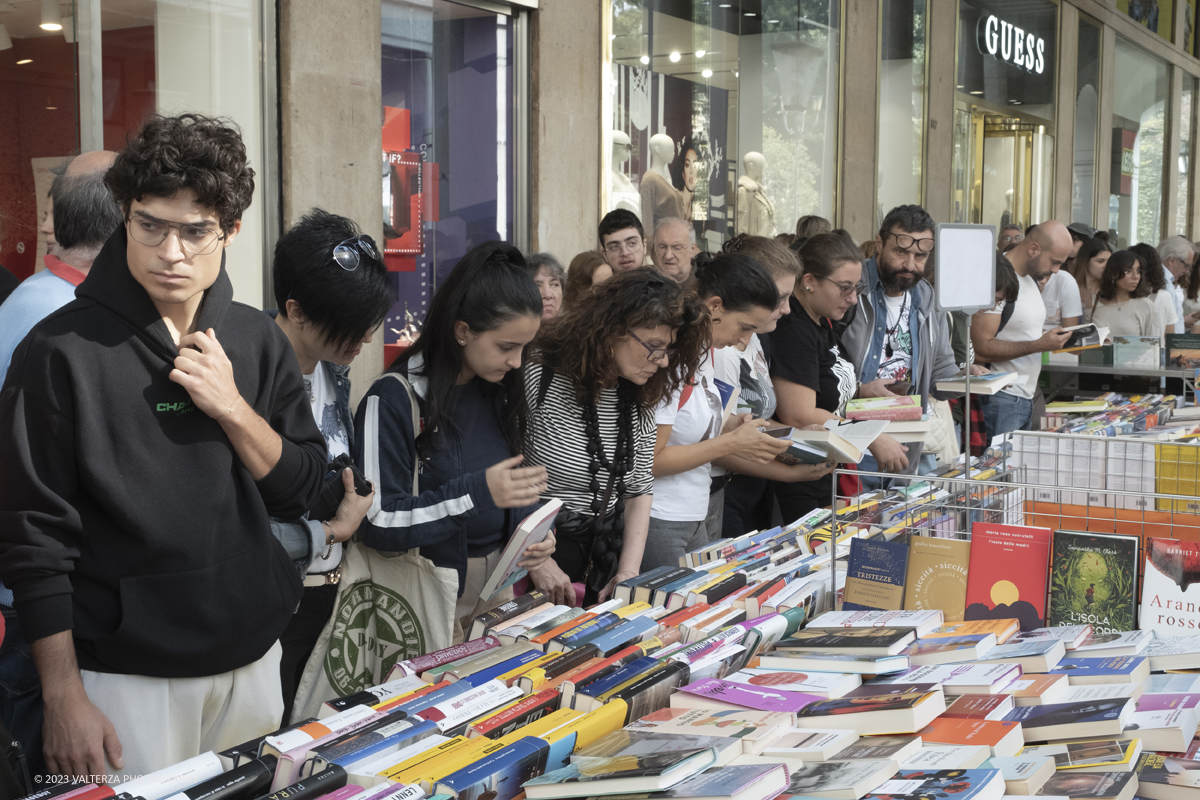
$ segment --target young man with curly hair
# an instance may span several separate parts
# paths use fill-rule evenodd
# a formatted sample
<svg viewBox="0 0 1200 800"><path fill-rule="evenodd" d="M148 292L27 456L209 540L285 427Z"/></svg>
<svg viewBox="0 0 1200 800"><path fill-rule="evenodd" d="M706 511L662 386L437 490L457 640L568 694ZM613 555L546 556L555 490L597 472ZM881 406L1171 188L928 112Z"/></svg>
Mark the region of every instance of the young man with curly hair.
<svg viewBox="0 0 1200 800"><path fill-rule="evenodd" d="M189 114L150 118L105 177L125 220L105 244L72 301L42 320L16 350L0 399L0 577L10 588L42 682L45 703L44 750L50 772L80 776L141 775L209 750L220 750L277 727L281 715L278 641L301 597L300 576L271 531L270 517L299 518L316 498L324 471L325 444L313 418L294 354L285 335L260 311L234 302L223 253L236 239L255 184L238 131L219 120Z"/></svg>

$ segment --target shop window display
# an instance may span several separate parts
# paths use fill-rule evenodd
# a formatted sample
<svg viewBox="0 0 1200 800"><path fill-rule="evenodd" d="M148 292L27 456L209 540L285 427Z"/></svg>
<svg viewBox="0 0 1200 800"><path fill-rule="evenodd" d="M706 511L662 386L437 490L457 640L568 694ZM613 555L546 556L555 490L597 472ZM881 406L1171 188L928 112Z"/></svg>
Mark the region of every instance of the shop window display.
<svg viewBox="0 0 1200 800"><path fill-rule="evenodd" d="M606 210L625 208L639 214L648 232L662 216L679 216L691 221L703 249L716 249L724 239L741 232L769 235L792 230L798 217L808 214L832 215L835 189L840 6L836 0L804 0L798 4L723 2L666 3L659 0L612 0L608 61L603 98L607 119L602 156L610 178L603 190Z"/></svg>
<svg viewBox="0 0 1200 800"><path fill-rule="evenodd" d="M1081 19L1079 23L1078 54L1076 85L1074 147L1072 178L1072 209L1071 220L1091 225L1094 219L1096 148L1098 125L1100 85L1101 33L1099 25L1087 19Z"/></svg>
<svg viewBox="0 0 1200 800"><path fill-rule="evenodd" d="M1119 36L1116 41L1112 122L1113 126L1109 199L1109 228L1113 243L1120 249L1139 242L1157 243L1163 236L1164 182L1164 163L1167 125L1168 87L1168 67L1165 63Z"/></svg>
<svg viewBox="0 0 1200 800"><path fill-rule="evenodd" d="M1168 41L1172 40L1172 35L1176 0L1116 0L1117 10L1128 15L1131 19Z"/></svg>

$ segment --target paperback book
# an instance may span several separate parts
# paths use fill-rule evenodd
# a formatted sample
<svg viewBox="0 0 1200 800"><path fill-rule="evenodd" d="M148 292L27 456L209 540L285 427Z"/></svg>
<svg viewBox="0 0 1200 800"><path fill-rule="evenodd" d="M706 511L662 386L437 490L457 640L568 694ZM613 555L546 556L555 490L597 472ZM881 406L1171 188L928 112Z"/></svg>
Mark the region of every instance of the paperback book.
<svg viewBox="0 0 1200 800"><path fill-rule="evenodd" d="M903 543L856 538L851 541L849 563L847 568L843 610L900 610L903 606L906 564L909 550Z"/></svg>
<svg viewBox="0 0 1200 800"><path fill-rule="evenodd" d="M1047 621L1049 627L1085 624L1091 624L1095 633L1110 633L1135 630L1137 569L1139 536L1087 533L1059 530L1053 534L1050 598Z"/></svg>
<svg viewBox="0 0 1200 800"><path fill-rule="evenodd" d="M975 770L901 771L891 780L867 795L870 800L929 800L933 798L953 797L957 800L998 800L1005 793L1005 784L1000 772L996 770L981 769Z"/></svg>
<svg viewBox="0 0 1200 800"><path fill-rule="evenodd" d="M1049 560L1050 529L976 522L973 526L964 620L989 619L1018 619L1023 631L1041 627L1045 618L1046 570Z"/></svg>
<svg viewBox="0 0 1200 800"><path fill-rule="evenodd" d="M967 575L970 556L970 542L951 539L915 535L910 538L904 594L904 610L923 610L936 609L942 612L946 623L962 622L966 604Z"/></svg>
<svg viewBox="0 0 1200 800"><path fill-rule="evenodd" d="M1142 629L1166 635L1173 635L1200 629L1200 587L1195 586L1200 580L1200 542L1155 538L1147 538L1140 617Z"/></svg>

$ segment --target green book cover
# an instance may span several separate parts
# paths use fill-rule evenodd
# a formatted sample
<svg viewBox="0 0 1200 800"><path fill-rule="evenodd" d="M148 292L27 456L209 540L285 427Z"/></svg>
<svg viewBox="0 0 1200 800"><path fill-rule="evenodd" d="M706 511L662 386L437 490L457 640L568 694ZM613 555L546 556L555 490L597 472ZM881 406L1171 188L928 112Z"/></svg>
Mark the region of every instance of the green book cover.
<svg viewBox="0 0 1200 800"><path fill-rule="evenodd" d="M1047 617L1047 627L1092 624L1096 634L1136 630L1135 593L1137 580L1139 536L1056 531L1053 535L1049 607Z"/></svg>

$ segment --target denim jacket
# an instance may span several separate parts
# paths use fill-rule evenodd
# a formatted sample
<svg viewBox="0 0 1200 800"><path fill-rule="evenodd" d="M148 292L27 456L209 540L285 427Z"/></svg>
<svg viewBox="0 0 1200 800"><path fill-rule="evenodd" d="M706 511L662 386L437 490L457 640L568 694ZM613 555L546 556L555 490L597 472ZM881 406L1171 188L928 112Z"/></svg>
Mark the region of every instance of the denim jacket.
<svg viewBox="0 0 1200 800"><path fill-rule="evenodd" d="M280 542L303 578L312 562L326 547L326 534L322 522L305 519L290 521L272 520L272 531ZM317 368L325 370L327 383L334 389L337 416L347 434L349 446L353 453L354 435L353 416L350 409L350 394L349 365L339 365L328 362L319 362Z"/></svg>

